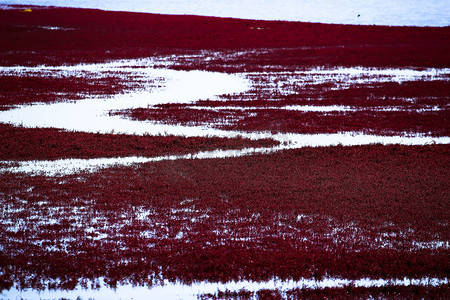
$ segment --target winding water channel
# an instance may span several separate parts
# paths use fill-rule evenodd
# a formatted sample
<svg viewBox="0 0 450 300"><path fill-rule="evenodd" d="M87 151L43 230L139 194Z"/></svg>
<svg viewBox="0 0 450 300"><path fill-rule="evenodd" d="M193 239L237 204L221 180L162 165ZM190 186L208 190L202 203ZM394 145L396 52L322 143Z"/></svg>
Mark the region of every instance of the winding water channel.
<svg viewBox="0 0 450 300"><path fill-rule="evenodd" d="M51 67L46 66L30 67L0 67L0 76L8 75L29 76L93 76L106 76L111 73L123 76L144 78L150 83L145 88L126 94L119 94L109 98L98 98L88 97L83 100L44 104L22 105L9 110L0 112L0 122L27 127L59 128L71 131L143 135L174 135L190 137L241 137L253 139L270 138L280 142L280 145L270 148L248 148L240 150L221 150L178 155L154 157L129 157L82 159L63 159L47 161L24 161L14 162L14 166L2 168L1 172L22 172L51 175L75 173L79 171L94 171L100 168L115 165L126 165L154 161L199 158L233 157L258 153L268 153L280 150L299 148L309 146L330 146L340 144L346 146L371 144L375 143L388 144L421 145L435 143L450 144L450 137L431 137L423 135L387 136L369 135L356 132L329 134L307 134L235 131L221 130L207 126L194 126L170 125L147 121L141 122L115 115L110 115L110 111L154 106L159 104L178 103L191 103L203 99L216 100L220 95L244 93L251 88L252 83L247 74L230 74L200 71L184 71L155 68L156 60L147 59L111 62L112 63ZM329 81L337 81L344 89L348 84L380 81L390 81L401 82L415 80L425 80L448 79L450 69L427 69L423 70L397 69L338 68L340 69L318 69L298 72L298 86L307 83L317 84ZM336 110L351 111L351 108L306 106L292 106L280 109L307 111L329 111ZM1 161L6 165L12 163L8 161Z"/></svg>

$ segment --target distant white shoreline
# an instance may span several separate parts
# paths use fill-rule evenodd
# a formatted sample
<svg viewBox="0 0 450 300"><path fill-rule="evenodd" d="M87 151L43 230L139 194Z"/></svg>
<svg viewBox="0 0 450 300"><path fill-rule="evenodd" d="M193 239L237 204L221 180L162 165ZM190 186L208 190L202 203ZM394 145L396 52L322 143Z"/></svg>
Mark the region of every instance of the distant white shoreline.
<svg viewBox="0 0 450 300"><path fill-rule="evenodd" d="M392 0L388 1L374 0L280 0L276 1L268 0L238 0L220 1L198 0L189 1L181 0L155 0L151 1L141 0L124 1L114 0L105 1L99 0L73 0L69 1L63 0L2 0L0 5L31 5L88 8L117 11L145 12L162 14L228 17L247 19L295 21L338 24L405 26L430 26L439 27L450 26L450 6L447 0L422 1L418 0Z"/></svg>

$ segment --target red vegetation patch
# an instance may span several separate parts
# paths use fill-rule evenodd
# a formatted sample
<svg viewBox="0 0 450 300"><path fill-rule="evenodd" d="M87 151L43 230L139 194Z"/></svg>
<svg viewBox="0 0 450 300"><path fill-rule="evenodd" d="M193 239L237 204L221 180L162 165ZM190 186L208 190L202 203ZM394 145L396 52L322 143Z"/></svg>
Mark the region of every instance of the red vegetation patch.
<svg viewBox="0 0 450 300"><path fill-rule="evenodd" d="M35 7L32 13L23 14L20 9L0 10L0 64L54 64L90 62L108 59L146 57L151 56L156 53L167 54L189 53L193 50L201 50L272 49L258 54L250 52L232 58L231 63L234 69L240 65L240 70L282 66L281 69L302 66L330 65L397 66L412 66L441 67L448 66L450 61L449 27L439 28L335 25L294 22L242 20L238 19L191 16L176 16L66 8L41 8ZM219 58L208 62L199 60L183 68L224 69L230 61ZM60 30L47 30L48 26L63 28ZM253 28L264 28L257 31Z"/></svg>
<svg viewBox="0 0 450 300"><path fill-rule="evenodd" d="M356 147L307 148L272 154L223 159L166 161L57 178L6 173L0 174L0 249L0 291L17 284L21 287L73 289L78 283L87 287L86 279L93 280L94 289L102 276L111 287L121 282L156 284L166 279L188 283L196 281L267 280L276 276L282 279L337 277L350 278L447 278L449 273L450 159L449 145L404 147L375 145ZM171 54L194 54L179 59L172 68L218 70L233 72L275 70L289 71L321 66L418 67L450 67L449 27L435 28L330 25L288 22L270 22L188 16L175 16L58 8L34 8L32 13L24 14L18 10L0 10L0 65L70 64ZM272 80L264 80L250 93L223 98L238 103L249 100L251 105L299 105L311 100L311 105L348 105L362 108L395 105L408 109L422 109L429 105L439 105L444 110L422 114L414 112L376 112L369 110L343 116L314 114L263 109L255 111L262 119L246 115L236 115L241 128L314 132L363 128L361 121L372 122L371 128L361 129L382 132L397 130L428 131L435 135L448 134L448 81L375 84L368 87L351 86L346 90L333 90L328 83L300 89L287 85L285 94L274 92ZM260 145L261 141L163 137L156 138L64 132L53 129L27 129L0 125L2 159L43 159L129 155L154 155L211 149ZM91 78L46 78L3 76L0 80L1 109L21 103L63 99L78 99L78 93L110 95L127 89L115 76L91 82ZM293 297L349 295L374 296L396 293L431 296L448 293L448 284L441 287L388 287L373 290L347 288L343 290L292 291ZM206 122L227 117L210 111L205 114L185 107L161 106L158 111L141 111L160 121L168 118L173 123ZM277 296L275 291L259 291L259 297ZM212 59L204 61L198 50L205 50ZM415 103L404 102L407 97L415 97ZM45 26L62 27L58 30L48 30Z"/></svg>
<svg viewBox="0 0 450 300"><path fill-rule="evenodd" d="M219 107L223 106L252 107L280 107L292 105L303 105L322 106L337 105L358 108L383 108L398 107L404 109L420 109L435 105L443 107L449 106L450 80L433 80L427 81L421 80L400 82L378 82L354 84L339 88L338 83L333 81L319 84L310 83L298 84L299 75L293 73L287 76L273 73L269 79L264 78L264 74L257 74L249 78L254 81L252 88L246 93L234 95L222 95L223 101L203 100L196 102L196 106ZM375 76L370 78L375 81Z"/></svg>
<svg viewBox="0 0 450 300"><path fill-rule="evenodd" d="M250 132L257 131L285 132L306 133L310 134L319 133L358 132L381 135L397 135L422 133L434 136L450 136L450 128L449 124L450 114L449 110L429 112L399 111L376 111L372 110L349 112L305 112L280 109L252 109L243 111L226 109L217 111L185 108L153 109L140 108L128 111L121 112L136 120L149 120L162 122L166 124L199 125L209 125L220 129L246 131Z"/></svg>
<svg viewBox="0 0 450 300"><path fill-rule="evenodd" d="M237 124L226 126L220 126L221 128L238 130L255 131L259 131L266 130L274 132L321 133L354 132L352 131L381 135L396 135L424 133L428 135L439 136L450 136L450 128L448 120L450 119L450 111L443 111L423 113L411 112L381 112L371 111L326 113L304 112L277 110L258 110L247 112L242 121L235 122Z"/></svg>
<svg viewBox="0 0 450 300"><path fill-rule="evenodd" d="M208 138L198 137L158 136L140 136L109 134L101 134L77 132L69 132L51 128L23 128L4 124L0 124L0 138L2 142L0 146L0 160L43 160L65 158L86 158L132 156L154 156L190 153L201 151L220 149L239 149L247 147L269 147L278 143L269 139L256 141L240 138L222 138L214 137Z"/></svg>
<svg viewBox="0 0 450 300"><path fill-rule="evenodd" d="M170 105L165 108L158 108L154 109L150 108L140 108L113 112L114 115L123 115L128 116L132 119L141 121L150 120L166 124L181 125L200 126L205 125L218 128L223 128L223 123L230 123L234 124L238 116L244 117L244 113L233 110L212 110L189 108L188 105L176 105L172 106Z"/></svg>
<svg viewBox="0 0 450 300"><path fill-rule="evenodd" d="M306 288L289 290L285 291L265 289L256 292L244 290L236 291L221 291L214 294L204 294L198 298L203 300L210 299L218 300L221 299L299 299L406 299L443 299L447 297L450 292L448 284L439 287L417 286L412 285L408 286L397 286L391 285L379 287L363 287L347 286L340 288L317 288L319 289Z"/></svg>
<svg viewBox="0 0 450 300"><path fill-rule="evenodd" d="M2 287L7 287L13 282L18 282L24 287L42 287L42 280L59 278L62 282L53 288L73 288L81 278L94 279L100 277L113 286L120 282L131 282L136 284L157 283L164 279L189 283L197 280L224 281L243 279L267 280L275 276L284 279L339 277L352 279L367 278L420 278L429 277L446 278L450 270L448 260L449 250L445 243L450 237L448 232L450 163L449 146L378 146L307 148L274 154L225 159L187 160L148 163L139 167L113 168L90 174L53 178L4 174L0 178L4 210L1 235L3 250L0 259Z"/></svg>
<svg viewBox="0 0 450 300"><path fill-rule="evenodd" d="M285 72L281 74L275 73L266 74L262 73L249 75L253 83L249 92L233 95L224 95L220 101L202 100L192 104L166 104L147 109L141 108L116 112L138 120L151 120L169 124L196 125L206 125L221 129L248 131L259 131L313 133L359 132L382 135L423 134L435 136L448 136L450 132L449 121L449 105L450 81L444 80L393 82L377 82L377 76L366 76L366 80L370 79L375 82L354 84L336 76L336 82L331 80L322 84L306 83L302 81L312 79L306 75ZM307 112L284 109L293 105L322 106L345 106L356 111Z"/></svg>
<svg viewBox="0 0 450 300"><path fill-rule="evenodd" d="M107 76L97 77L87 72L81 76L70 76L56 77L44 76L41 74L36 74L8 75L0 76L0 108L5 107L22 104L29 104L39 102L45 102L47 103L59 101L78 100L94 96L109 96L133 90L142 87L142 85L138 78L132 78L108 74Z"/></svg>

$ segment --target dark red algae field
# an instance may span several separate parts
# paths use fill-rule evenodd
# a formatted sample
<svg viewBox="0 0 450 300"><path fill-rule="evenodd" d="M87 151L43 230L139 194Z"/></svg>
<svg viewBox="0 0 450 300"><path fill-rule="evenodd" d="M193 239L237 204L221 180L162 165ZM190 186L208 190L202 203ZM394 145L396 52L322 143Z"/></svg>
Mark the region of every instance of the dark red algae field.
<svg viewBox="0 0 450 300"><path fill-rule="evenodd" d="M448 280L450 269L450 28L335 25L190 16L177 16L62 8L9 6L0 10L0 299L119 298L143 299L163 296L167 299L325 299L447 299L450 295ZM190 81L182 96L217 84L217 93L180 100L169 80L186 80L194 75L201 79ZM90 107L99 103L115 103L100 116L89 117L89 108L77 113L74 107ZM104 120L131 125L132 129L100 127ZM221 79L246 86L224 92ZM152 98L144 105L122 105L123 101ZM157 132L138 129L146 125L164 128ZM57 123L51 120L70 118L76 122ZM43 111L42 122L33 119Z"/></svg>

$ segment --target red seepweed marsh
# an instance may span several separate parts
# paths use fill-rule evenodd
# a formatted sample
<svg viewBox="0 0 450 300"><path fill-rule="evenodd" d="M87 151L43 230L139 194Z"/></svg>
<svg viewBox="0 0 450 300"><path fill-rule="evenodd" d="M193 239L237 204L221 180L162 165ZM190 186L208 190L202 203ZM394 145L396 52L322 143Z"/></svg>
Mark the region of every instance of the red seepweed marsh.
<svg viewBox="0 0 450 300"><path fill-rule="evenodd" d="M0 11L0 136L0 201L2 209L0 220L0 286L4 297L119 297L161 295L173 292L172 297L212 299L280 297L431 298L448 296L449 252L449 130L450 60L449 27L433 28L337 25L188 16L178 16L63 8L33 7L31 14L18 7Z"/></svg>

